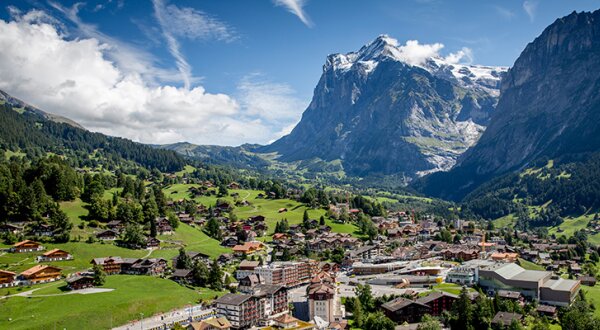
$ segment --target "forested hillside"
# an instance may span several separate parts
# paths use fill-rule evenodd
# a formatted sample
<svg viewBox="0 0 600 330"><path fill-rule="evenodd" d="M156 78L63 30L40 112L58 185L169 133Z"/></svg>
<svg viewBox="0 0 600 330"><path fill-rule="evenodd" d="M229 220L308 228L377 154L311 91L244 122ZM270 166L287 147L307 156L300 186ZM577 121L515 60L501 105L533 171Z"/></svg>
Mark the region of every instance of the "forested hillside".
<svg viewBox="0 0 600 330"><path fill-rule="evenodd" d="M512 213L518 213L523 207L532 206L544 206L544 210L537 216L529 219L535 226L547 226L556 225L561 216L579 215L600 209L600 154L596 153L588 155L581 155L558 160L551 160L543 159L537 162L534 167L529 168L519 173L512 173L501 177L483 185L466 197L462 210L465 215L472 215L487 219L496 219Z"/></svg>
<svg viewBox="0 0 600 330"><path fill-rule="evenodd" d="M148 169L158 169L162 171L177 171L182 169L185 164L184 158L172 151L156 149L149 146L121 138L107 136L99 133L95 133L64 123L50 121L40 114L27 108L15 108L9 103L0 104L0 150L22 151L30 156L40 156L49 153L64 155L69 155L80 162L79 166L92 166L95 159L102 158L104 163L110 166L122 165L128 162L134 162Z"/></svg>

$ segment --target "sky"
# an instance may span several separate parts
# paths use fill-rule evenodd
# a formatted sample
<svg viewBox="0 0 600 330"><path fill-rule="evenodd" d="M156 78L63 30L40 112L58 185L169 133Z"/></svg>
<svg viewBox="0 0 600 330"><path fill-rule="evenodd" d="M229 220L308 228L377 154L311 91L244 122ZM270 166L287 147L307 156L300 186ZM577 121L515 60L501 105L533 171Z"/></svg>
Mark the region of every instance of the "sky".
<svg viewBox="0 0 600 330"><path fill-rule="evenodd" d="M0 5L0 89L46 111L73 119L88 129L145 143L162 144L186 141L198 144L235 145L246 143L266 144L290 132L309 104L327 54L353 52L384 33L404 43L411 40L428 49L435 44L435 55L464 54L459 60L466 63L500 66L511 66L525 46L555 20L574 11L592 11L600 8L600 0L506 0L502 1L398 0L114 0L63 1L56 0L1 0Z"/></svg>

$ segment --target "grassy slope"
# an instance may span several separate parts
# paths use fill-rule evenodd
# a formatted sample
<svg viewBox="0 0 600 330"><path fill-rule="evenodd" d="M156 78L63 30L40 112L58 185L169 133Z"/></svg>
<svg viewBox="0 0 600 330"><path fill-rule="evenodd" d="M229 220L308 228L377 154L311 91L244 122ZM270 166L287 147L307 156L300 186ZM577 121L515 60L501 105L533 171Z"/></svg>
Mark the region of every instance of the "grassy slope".
<svg viewBox="0 0 600 330"><path fill-rule="evenodd" d="M545 268L539 265L529 261L519 258L518 261L519 265L523 268L527 270L545 270Z"/></svg>
<svg viewBox="0 0 600 330"><path fill-rule="evenodd" d="M298 224L302 222L304 210L307 210L310 218L318 220L321 215L325 215L326 211L322 209L311 209L302 204L292 200L286 199L273 200L271 199L261 199L256 197L263 191L242 189L240 190L230 190L229 194L238 193L240 200L247 200L252 204L248 206L236 207L234 212L239 219L245 219L252 216L260 215L265 216L270 234L274 229L276 222L286 218L290 224ZM188 192L189 187L198 186L193 184L176 184L165 189L165 195L169 198L175 199L188 198L192 198ZM326 223L332 227L334 232L350 233L357 236L356 227L351 224L337 224L330 221ZM215 196L202 196L194 199L194 200L206 206L214 205L218 198ZM231 202L235 201L233 196L229 196L221 198ZM281 208L287 208L288 212L278 213Z"/></svg>
<svg viewBox="0 0 600 330"><path fill-rule="evenodd" d="M74 256L74 260L52 262L43 264L51 264L61 268L65 274L87 269L89 268L91 259L98 257L110 256L131 257L142 257L149 252L145 250L132 250L119 247L110 243L104 244L98 243L90 244L82 242L70 242L62 244L44 244L46 251L54 248L58 248L69 252ZM10 253L0 256L0 269L4 269L12 271L20 272L36 265L35 258L43 252L36 253L22 253L16 254ZM10 265L7 268L6 264Z"/></svg>
<svg viewBox="0 0 600 330"><path fill-rule="evenodd" d="M178 254L178 250L182 243L187 251L193 251L205 253L212 257L217 257L221 254L226 253L231 253L231 249L220 246L221 243L211 238L199 229L182 223L181 222L174 235L169 235L159 236L159 239L165 243L170 245L170 249L164 249L153 251L151 255L153 257L161 257L170 259Z"/></svg>
<svg viewBox="0 0 600 330"><path fill-rule="evenodd" d="M139 312L147 316L166 311L191 303L195 303L202 298L214 297L215 293L206 290L201 294L181 286L172 281L153 277L139 276L116 275L107 277L104 287L116 289L111 292L83 295L78 294L44 297L34 297L30 298L16 297L0 300L0 306L3 316L0 320L0 329L50 329L54 328L81 329L104 329L126 323L130 320L139 318ZM57 287L49 287L44 293L59 293ZM8 321L9 316L13 321Z"/></svg>
<svg viewBox="0 0 600 330"><path fill-rule="evenodd" d="M596 317L600 317L600 285L597 285L593 287L586 286L582 286L582 289L586 294L587 299L591 301L596 307L597 308L593 311Z"/></svg>

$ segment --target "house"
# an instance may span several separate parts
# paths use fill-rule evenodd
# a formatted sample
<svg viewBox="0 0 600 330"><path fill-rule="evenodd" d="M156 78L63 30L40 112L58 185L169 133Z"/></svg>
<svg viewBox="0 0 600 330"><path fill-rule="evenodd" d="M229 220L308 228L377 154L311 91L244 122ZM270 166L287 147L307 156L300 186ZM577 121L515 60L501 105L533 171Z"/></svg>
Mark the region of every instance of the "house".
<svg viewBox="0 0 600 330"><path fill-rule="evenodd" d="M71 290L77 290L94 287L94 277L90 275L76 275L71 277L66 280L67 284L67 287Z"/></svg>
<svg viewBox="0 0 600 330"><path fill-rule="evenodd" d="M140 259L130 258L124 258L121 267L121 273L125 274L138 275L162 275L167 267L167 260L160 258Z"/></svg>
<svg viewBox="0 0 600 330"><path fill-rule="evenodd" d="M307 322L302 321L296 318L289 314L285 314L278 317L273 320L273 324L271 328L278 329L301 330L299 329L306 330L315 329L315 325ZM331 323L328 329L332 329ZM333 328L336 329L338 328Z"/></svg>
<svg viewBox="0 0 600 330"><path fill-rule="evenodd" d="M29 285L34 284L41 283L45 283L55 281L61 278L61 269L57 267L46 265L37 265L23 272L19 275L20 279Z"/></svg>
<svg viewBox="0 0 600 330"><path fill-rule="evenodd" d="M449 248L441 252L445 260L457 260L468 261L473 260L478 258L480 250L478 249L453 248Z"/></svg>
<svg viewBox="0 0 600 330"><path fill-rule="evenodd" d="M518 301L522 299L522 296L520 292L507 290L498 290L497 295L501 298L511 300Z"/></svg>
<svg viewBox="0 0 600 330"><path fill-rule="evenodd" d="M578 278L582 285L591 286L595 286L597 281L595 277L594 276L586 275L580 275Z"/></svg>
<svg viewBox="0 0 600 330"><path fill-rule="evenodd" d="M32 252L41 251L45 248L39 243L31 240L25 240L14 244L10 251L14 253L19 253Z"/></svg>
<svg viewBox="0 0 600 330"><path fill-rule="evenodd" d="M494 325L503 327L507 327L511 325L513 321L515 321L521 323L523 318L523 315L517 313L503 312L498 312L494 317L491 323Z"/></svg>
<svg viewBox="0 0 600 330"><path fill-rule="evenodd" d="M193 272L192 270L184 269L175 269L171 277L171 279L178 283L183 284L187 284L193 282Z"/></svg>
<svg viewBox="0 0 600 330"><path fill-rule="evenodd" d="M112 241L116 240L119 235L119 233L111 229L109 229L100 232L96 234L96 238L105 241Z"/></svg>
<svg viewBox="0 0 600 330"><path fill-rule="evenodd" d="M193 262L203 262L207 264L210 260L209 256L203 253L191 251L186 251L186 253L192 261ZM178 268L176 267L178 256L176 256L172 258L172 264L173 268Z"/></svg>
<svg viewBox="0 0 600 330"><path fill-rule="evenodd" d="M113 220L107 223L107 228L116 232L121 232L119 231L123 230L124 226L123 222L119 220Z"/></svg>
<svg viewBox="0 0 600 330"><path fill-rule="evenodd" d="M124 260L120 257L116 256L117 257L95 258L91 261L92 266L93 265L100 265L105 273L108 275L121 273L121 266Z"/></svg>
<svg viewBox="0 0 600 330"><path fill-rule="evenodd" d="M155 237L148 236L147 238L146 236L146 249L158 249L160 246L160 240Z"/></svg>
<svg viewBox="0 0 600 330"><path fill-rule="evenodd" d="M155 219L156 223L156 228L158 235L172 235L174 232L172 227L168 219L163 217L162 217Z"/></svg>
<svg viewBox="0 0 600 330"><path fill-rule="evenodd" d="M381 307L385 315L392 320L399 324L406 322L411 323L419 322L424 314L431 314L431 307L423 303L409 299L399 297L382 305Z"/></svg>
<svg viewBox="0 0 600 330"><path fill-rule="evenodd" d="M420 303L424 304L430 307L430 314L434 316L439 316L445 311L451 310L453 303L458 300L458 296L456 295L444 292L432 292L426 296L418 298L416 301Z"/></svg>
<svg viewBox="0 0 600 330"><path fill-rule="evenodd" d="M231 322L224 317L217 318L211 318L198 322L193 322L188 326L187 330L229 330L231 327Z"/></svg>
<svg viewBox="0 0 600 330"><path fill-rule="evenodd" d="M58 249L55 249L48 251L43 254L42 255L37 257L37 262L41 262L62 261L71 260L74 258L73 257L70 253L63 250Z"/></svg>
<svg viewBox="0 0 600 330"><path fill-rule="evenodd" d="M0 270L0 288L9 287L16 285L15 278L16 273L4 270Z"/></svg>
<svg viewBox="0 0 600 330"><path fill-rule="evenodd" d="M256 274L251 274L244 277L239 280L238 290L241 292L252 292L255 287L260 284L264 284L264 282L260 275Z"/></svg>
<svg viewBox="0 0 600 330"><path fill-rule="evenodd" d="M223 239L221 243L222 246L231 247L233 247L239 244L237 237L233 236L228 236Z"/></svg>
<svg viewBox="0 0 600 330"><path fill-rule="evenodd" d="M237 245L233 247L233 253L239 256L244 256L251 255L258 252L262 251L265 249L265 245L261 242L257 241L253 241L249 242L245 242L243 245Z"/></svg>
<svg viewBox="0 0 600 330"><path fill-rule="evenodd" d="M253 216L248 218L248 221L252 223L261 222L265 222L266 218L265 217L261 215L256 215L258 216Z"/></svg>
<svg viewBox="0 0 600 330"><path fill-rule="evenodd" d="M557 316L558 309L554 306L544 305L538 305L536 309L537 313L541 315L547 316L551 318L553 318Z"/></svg>
<svg viewBox="0 0 600 330"><path fill-rule="evenodd" d="M226 264L231 263L234 259L232 255L233 254L221 254L218 258L217 260L219 264L223 265Z"/></svg>
<svg viewBox="0 0 600 330"><path fill-rule="evenodd" d="M516 262L518 258L519 255L516 253L506 253L494 252L490 257L492 260L500 262Z"/></svg>

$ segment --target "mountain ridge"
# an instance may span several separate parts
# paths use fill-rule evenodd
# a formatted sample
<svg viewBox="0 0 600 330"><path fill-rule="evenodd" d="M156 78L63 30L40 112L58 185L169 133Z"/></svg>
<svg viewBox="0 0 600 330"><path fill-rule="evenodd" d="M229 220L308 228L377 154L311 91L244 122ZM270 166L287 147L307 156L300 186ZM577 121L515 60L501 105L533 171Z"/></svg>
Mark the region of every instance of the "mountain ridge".
<svg viewBox="0 0 600 330"><path fill-rule="evenodd" d="M440 58L424 58L416 63L395 39L382 35L356 52L328 55L311 103L303 114L302 119L290 134L267 146L257 149L263 153L277 152L281 161L287 162L317 158L327 161L341 159L344 169L351 175L360 176L372 174L403 174L410 178L420 176L430 172L449 169L460 154L476 141L494 110L497 97L496 87L504 68L451 64ZM469 70L477 70L478 76Z"/></svg>
<svg viewBox="0 0 600 330"><path fill-rule="evenodd" d="M532 42L527 45L502 82L501 93L496 113L477 144L463 154L450 172L435 174L417 183L418 188L429 195L459 200L482 183L500 175L524 168L540 157L554 158L572 154L600 151L600 97L597 92L600 88L600 75L597 71L588 69L600 66L600 10L593 12L573 13L557 20L549 26Z"/></svg>

